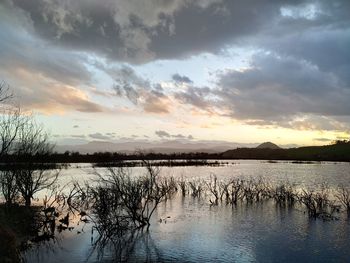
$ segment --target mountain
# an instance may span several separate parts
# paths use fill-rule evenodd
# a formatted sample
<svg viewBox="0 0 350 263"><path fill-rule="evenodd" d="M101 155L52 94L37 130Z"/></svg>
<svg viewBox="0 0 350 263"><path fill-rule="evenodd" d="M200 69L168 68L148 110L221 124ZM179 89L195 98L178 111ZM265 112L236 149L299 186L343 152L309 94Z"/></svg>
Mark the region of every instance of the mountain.
<svg viewBox="0 0 350 263"><path fill-rule="evenodd" d="M105 152L112 152L133 153L138 150L165 154L176 153L202 152L209 153L219 153L240 147L255 147L258 145L254 143L246 144L222 141L194 141L176 140L154 141L138 140L136 141L113 142L103 141L93 141L82 144L70 145L56 145L55 150L60 153L67 151L84 153Z"/></svg>
<svg viewBox="0 0 350 263"><path fill-rule="evenodd" d="M285 149L283 148L266 148L256 147L258 148L242 148L232 149L222 153L221 156L222 158L235 159L252 159L275 160L291 160L314 161L350 161L350 142L341 142L334 144L330 145L318 146L311 146Z"/></svg>
<svg viewBox="0 0 350 263"><path fill-rule="evenodd" d="M265 142L261 144L256 147L258 149L281 149L280 147L275 144L271 142Z"/></svg>

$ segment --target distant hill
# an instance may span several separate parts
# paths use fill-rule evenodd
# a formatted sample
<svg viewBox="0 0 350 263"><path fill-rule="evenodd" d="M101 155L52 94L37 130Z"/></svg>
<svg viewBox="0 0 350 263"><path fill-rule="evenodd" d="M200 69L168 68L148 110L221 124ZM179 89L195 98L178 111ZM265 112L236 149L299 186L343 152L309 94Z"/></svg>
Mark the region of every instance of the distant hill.
<svg viewBox="0 0 350 263"><path fill-rule="evenodd" d="M261 149L282 149L279 146L271 142L265 142L261 144L256 147L256 148Z"/></svg>
<svg viewBox="0 0 350 263"><path fill-rule="evenodd" d="M257 144L244 144L231 142L217 141L190 141L171 140L167 141L154 142L150 141L138 141L118 142L96 141L92 141L84 144L74 145L56 145L55 150L60 153L67 151L84 153L105 152L112 152L133 153L138 150L141 150L147 152L152 152L164 154L197 152L212 153L219 153L240 147L256 147Z"/></svg>
<svg viewBox="0 0 350 263"><path fill-rule="evenodd" d="M316 161L350 161L350 142L341 142L336 144L321 146L313 146L294 148L285 149L279 148L275 149L267 148L239 148L226 151L221 154L221 158L234 159L252 159L275 160L293 160Z"/></svg>

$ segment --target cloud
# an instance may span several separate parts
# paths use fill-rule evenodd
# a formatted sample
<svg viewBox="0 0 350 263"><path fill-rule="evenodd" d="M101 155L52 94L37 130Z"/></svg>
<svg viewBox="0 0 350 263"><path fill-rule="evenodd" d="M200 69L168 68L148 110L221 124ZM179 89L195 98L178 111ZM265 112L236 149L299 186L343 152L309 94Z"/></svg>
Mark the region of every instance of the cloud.
<svg viewBox="0 0 350 263"><path fill-rule="evenodd" d="M8 82L15 95L16 100L20 102L21 107L27 110L34 110L39 111L45 114L59 113L63 113L74 110L75 111L88 113L107 112L108 109L90 100L89 96L83 91L73 86L67 85L47 78L39 74L35 73L23 68L19 68L9 73L4 73L5 79L12 79Z"/></svg>
<svg viewBox="0 0 350 263"><path fill-rule="evenodd" d="M151 84L150 81L143 78L136 74L136 72L131 67L124 65L120 67L107 67L100 65L104 69L108 72L115 82L113 88L116 92L116 96L126 98L130 101L136 106L141 106L145 112L152 113L161 114L168 113L171 105L170 99L165 93L161 85L156 83L157 84Z"/></svg>
<svg viewBox="0 0 350 263"><path fill-rule="evenodd" d="M65 137L61 138L57 138L55 141L56 146L61 145L82 145L88 143L89 141L82 137L83 138L72 136L70 137L72 138L67 138Z"/></svg>
<svg viewBox="0 0 350 263"><path fill-rule="evenodd" d="M334 140L327 138L315 138L312 140L322 142L329 142Z"/></svg>
<svg viewBox="0 0 350 263"><path fill-rule="evenodd" d="M73 128L79 128L79 125L74 125Z"/></svg>
<svg viewBox="0 0 350 263"><path fill-rule="evenodd" d="M84 139L87 137L84 135L71 135L72 138L77 138Z"/></svg>
<svg viewBox="0 0 350 263"><path fill-rule="evenodd" d="M143 63L160 59L178 59L204 53L212 53L217 54L232 46L247 46L257 48L277 49L288 52L294 48L294 53L319 57L319 50L328 49L327 45L311 45L321 39L323 43L335 44L329 36L318 35L319 31L328 30L329 34L342 36L342 30L346 30L349 22L349 2L344 0L331 3L329 1L295 0L276 1L266 0L238 1L232 0L200 0L196 1L182 0L175 1L161 0L148 0L146 5L144 1L134 0L127 1L119 0L114 1L106 0L72 1L50 0L6 0L1 4L2 16L7 14L12 20L15 27L27 26L22 35L28 35L47 44L66 51L77 52L85 52L106 58L112 61L135 63ZM304 49L303 38L314 31L314 36L308 41L310 49ZM337 56L333 57L324 52L331 60L340 59L346 62L346 57Z"/></svg>
<svg viewBox="0 0 350 263"><path fill-rule="evenodd" d="M347 48L350 44L350 30L348 26L344 26L350 24L350 17L347 22L339 20L339 25L329 24L315 28L302 28L298 29L297 33L289 28L283 28L288 32L293 32L293 33L281 35L277 38L273 37L263 37L260 40L256 40L261 47L279 54L282 56L289 56L299 60L303 60L317 67L320 72L331 73L344 82L343 85L350 86L350 77L347 73L350 69L350 55Z"/></svg>
<svg viewBox="0 0 350 263"><path fill-rule="evenodd" d="M182 134L171 134L165 131L161 130L157 130L156 132L155 130L155 133L158 137L163 138L168 138L181 139L185 139L192 140L195 138L191 135L186 136Z"/></svg>
<svg viewBox="0 0 350 263"><path fill-rule="evenodd" d="M83 55L76 52L71 52L63 49L48 45L45 41L36 37L30 28L31 23L29 18L19 11L13 8L7 11L5 7L0 5L0 13L1 17L0 26L0 37L2 40L0 43L0 68L4 71L10 72L19 68L25 68L36 74L40 74L47 78L69 85L73 85L91 82L91 74L85 65L86 59ZM15 21L18 20L22 22Z"/></svg>
<svg viewBox="0 0 350 263"><path fill-rule="evenodd" d="M172 79L177 83L183 83L190 84L194 82L190 79L190 78L186 76L182 76L178 74L174 74L173 76L172 74Z"/></svg>
<svg viewBox="0 0 350 263"><path fill-rule="evenodd" d="M174 93L174 96L180 103L185 104L189 104L202 109L206 109L210 108L213 104L208 100L208 96L212 94L212 91L207 87L200 88L202 87L189 86L183 91L181 91Z"/></svg>
<svg viewBox="0 0 350 263"><path fill-rule="evenodd" d="M293 117L307 115L332 116L347 116L350 111L350 106L347 101L350 96L350 90L338 77L331 73L322 72L318 67L305 60L299 60L295 58L282 56L275 54L256 54L252 60L251 67L243 71L231 70L218 75L218 83L219 89L215 92L221 101L221 105L226 108L231 116L237 119L269 122L268 121L280 122Z"/></svg>
<svg viewBox="0 0 350 263"><path fill-rule="evenodd" d="M91 101L86 92L81 89L84 85L89 85L92 81L92 74L86 65L87 61L86 57L81 53L68 50L48 44L46 40L38 38L34 31L32 21L29 15L12 5L10 1L6 0L0 4L0 39L0 72L2 79L9 83L17 99L23 108L42 112L46 114L57 113L62 113L73 110L83 112L101 112L107 110L103 106Z"/></svg>
<svg viewBox="0 0 350 263"><path fill-rule="evenodd" d="M102 140L110 140L114 138L114 136L111 136L105 135L101 133L97 132L98 133L89 134L88 136L93 139Z"/></svg>
<svg viewBox="0 0 350 263"><path fill-rule="evenodd" d="M208 113L219 114L250 125L307 129L350 130L350 107L348 101L350 97L350 29L350 1L294 0L277 1L261 0L242 1L228 0L169 1L165 0L131 1L90 0L86 1L38 0L5 0L0 3L0 74L14 86L24 106L48 113L72 110L83 112L103 112L109 110L89 97L89 93L102 96L101 100L120 98L127 99L133 107L142 109L145 113L168 114L176 113L179 107L190 106ZM158 60L187 58L206 53L211 53L227 60L227 66L218 72L211 72L211 79L207 85L196 85L189 75L172 74L173 89L152 81L138 72L141 67L136 65ZM113 93L94 88L96 70L112 78L115 83ZM225 52L239 47L254 54L249 58L245 69L235 66L235 56Z"/></svg>
<svg viewBox="0 0 350 263"><path fill-rule="evenodd" d="M160 130L156 131L155 130L155 134L161 138L167 137L166 138L172 137L171 136L168 132Z"/></svg>
<svg viewBox="0 0 350 263"><path fill-rule="evenodd" d="M91 1L62 1L56 0L52 1L38 0L23 1L13 0L12 2L18 7L25 11L32 21L33 27L35 31L41 38L46 39L57 45L77 50L83 50L103 55L112 59L119 59L136 62L148 60L154 56L149 47L151 40L151 36L159 30L162 30L171 34L172 26L171 18L174 12L183 5L183 1L172 1L174 2L154 0L149 1L145 4L139 1L111 1L107 0Z"/></svg>
<svg viewBox="0 0 350 263"><path fill-rule="evenodd" d="M255 34L268 26L281 15L279 10L284 6L297 6L301 1L281 1L277 2L266 0L241 1L203 0L194 1L184 0L175 1L161 0L149 0L146 5L144 1L135 0L127 1L94 0L89 1L31 0L24 1L18 0L8 0L4 3L13 3L13 8L20 9L22 15L30 19L33 30L37 35L53 44L69 49L90 52L101 55L115 61L123 61L135 63L142 63L157 59L185 57L205 52L216 53L225 48L227 44L237 42L243 37Z"/></svg>
<svg viewBox="0 0 350 263"><path fill-rule="evenodd" d="M293 56L270 51L259 51L252 56L247 68L243 69L227 69L213 73L216 78L216 87L198 87L194 85L187 85L180 91L176 91L172 94L177 101L183 105L190 105L208 113L214 113L245 122L246 124L260 126L281 127L304 130L350 130L350 105L347 100L350 96L350 83L341 75L334 71L334 67L328 71L324 70L315 62L303 59L297 56Z"/></svg>

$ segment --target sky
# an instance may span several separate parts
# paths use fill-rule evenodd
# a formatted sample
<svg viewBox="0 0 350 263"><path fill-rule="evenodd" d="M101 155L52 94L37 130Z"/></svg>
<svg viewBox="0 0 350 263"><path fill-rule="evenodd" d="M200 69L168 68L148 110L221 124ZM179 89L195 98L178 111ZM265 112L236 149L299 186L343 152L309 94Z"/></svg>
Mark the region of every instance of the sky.
<svg viewBox="0 0 350 263"><path fill-rule="evenodd" d="M58 144L80 144L95 140L102 141L144 141L181 140L190 142L203 141L221 141L247 143L272 141L278 144L323 145L338 139L349 139L350 132L350 1L254 0L238 1L232 0L1 0L0 5L0 79L9 85L15 95L14 101L24 110L32 112L46 128Z"/></svg>

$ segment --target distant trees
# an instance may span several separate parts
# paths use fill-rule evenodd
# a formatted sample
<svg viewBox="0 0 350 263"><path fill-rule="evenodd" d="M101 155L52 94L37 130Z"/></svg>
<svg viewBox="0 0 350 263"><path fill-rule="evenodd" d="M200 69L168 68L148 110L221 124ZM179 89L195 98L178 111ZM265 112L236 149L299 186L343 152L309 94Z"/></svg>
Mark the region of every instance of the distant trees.
<svg viewBox="0 0 350 263"><path fill-rule="evenodd" d="M338 140L334 141L334 144L339 145L346 144L350 144L350 139L348 140Z"/></svg>

